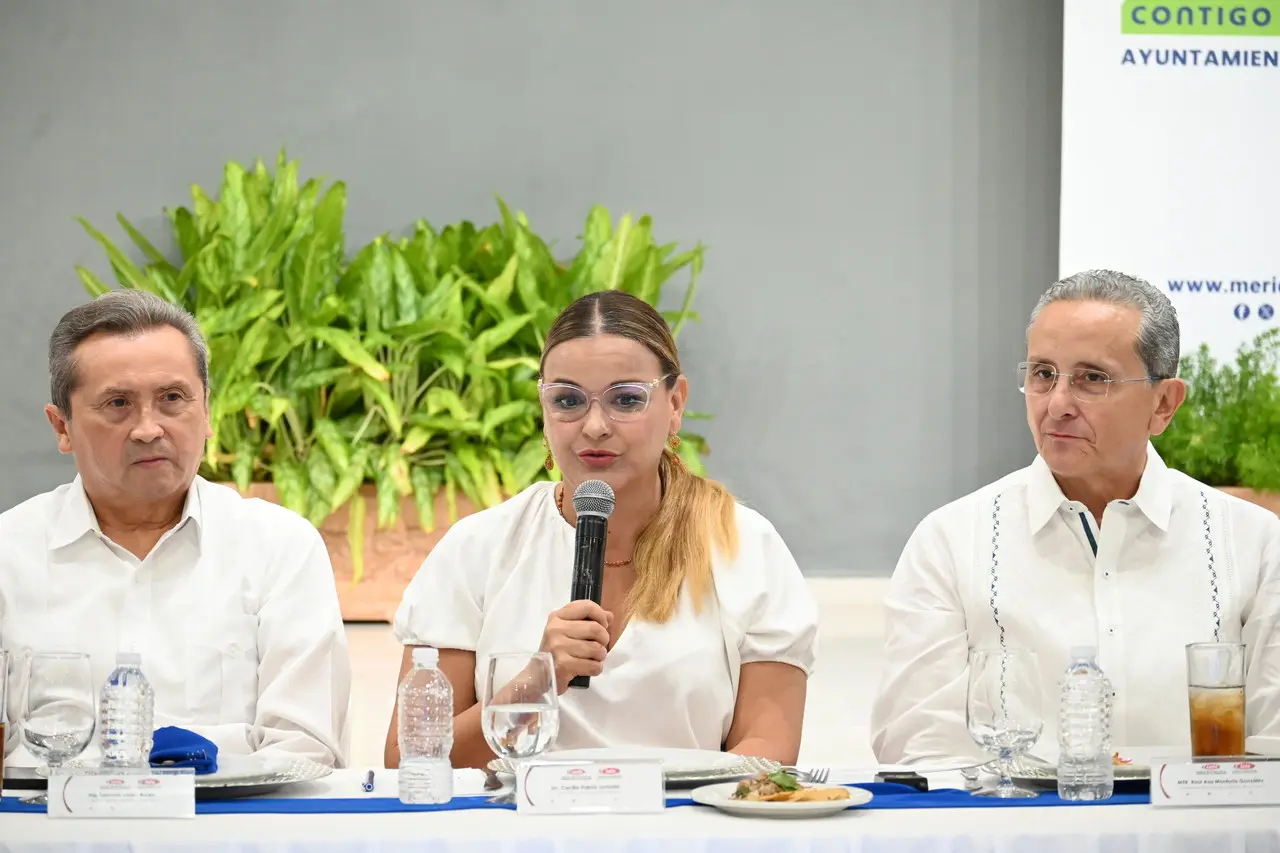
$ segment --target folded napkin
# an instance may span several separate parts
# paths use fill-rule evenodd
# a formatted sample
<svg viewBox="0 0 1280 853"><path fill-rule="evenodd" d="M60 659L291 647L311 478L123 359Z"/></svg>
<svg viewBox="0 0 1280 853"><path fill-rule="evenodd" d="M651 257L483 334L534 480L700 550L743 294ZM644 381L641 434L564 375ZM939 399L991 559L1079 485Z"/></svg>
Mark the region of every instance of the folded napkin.
<svg viewBox="0 0 1280 853"><path fill-rule="evenodd" d="M162 767L193 768L198 776L216 772L218 748L213 742L194 732L177 727L169 726L155 730L153 737L153 748L150 755L151 766Z"/></svg>

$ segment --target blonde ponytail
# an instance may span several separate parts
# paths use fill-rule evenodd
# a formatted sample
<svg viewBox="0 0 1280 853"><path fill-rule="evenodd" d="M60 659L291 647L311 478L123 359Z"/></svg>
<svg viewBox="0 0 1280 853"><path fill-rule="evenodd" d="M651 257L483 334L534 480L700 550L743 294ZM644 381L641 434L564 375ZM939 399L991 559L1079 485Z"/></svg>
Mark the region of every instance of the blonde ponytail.
<svg viewBox="0 0 1280 853"><path fill-rule="evenodd" d="M627 602L633 615L650 622L664 623L674 614L686 583L696 612L701 612L702 605L713 590L713 558L716 552L728 560L736 556L738 545L735 498L722 484L696 475L689 471L672 451L664 450L659 466L664 491L658 512L637 538L633 559L636 577Z"/></svg>

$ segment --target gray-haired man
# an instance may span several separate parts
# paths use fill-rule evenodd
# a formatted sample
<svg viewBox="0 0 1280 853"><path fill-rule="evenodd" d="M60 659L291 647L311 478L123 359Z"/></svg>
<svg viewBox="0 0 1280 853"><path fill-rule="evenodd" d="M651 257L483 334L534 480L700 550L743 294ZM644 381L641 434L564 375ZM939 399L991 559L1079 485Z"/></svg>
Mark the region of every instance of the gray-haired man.
<svg viewBox="0 0 1280 853"><path fill-rule="evenodd" d="M887 599L886 674L872 714L873 748L882 764L946 762L980 755L966 728L967 652L974 647L1033 649L1039 661L1044 729L1034 753L1051 759L1056 756L1058 685L1073 646L1093 646L1115 690L1112 737L1116 747L1164 747L1185 752L1190 737L1184 646L1202 640L1249 644L1248 733L1274 736L1280 729L1280 662L1273 631L1280 604L1280 520L1269 511L1219 492L1166 467L1148 440L1168 427L1187 391L1177 375L1180 327L1169 298L1144 281L1113 271L1095 270L1072 275L1049 288L1036 307L1027 331L1027 359L1017 370L1038 455L1031 465L931 513L911 535L894 573Z"/></svg>
<svg viewBox="0 0 1280 853"><path fill-rule="evenodd" d="M185 727L213 740L223 754L260 752L301 756L340 766L350 683L348 652L327 552L314 526L292 512L208 482L196 475L210 431L207 347L192 316L148 292L128 290L109 293L64 315L50 338L51 403L45 408L61 452L75 456L76 480L0 514L0 643L18 658L43 651L77 651L91 654L97 688L111 671L117 651L137 651L156 692L156 725ZM9 720L22 720L21 689L9 698ZM30 763L30 756L19 754L10 763ZM17 738L9 738L7 753L17 749Z"/></svg>

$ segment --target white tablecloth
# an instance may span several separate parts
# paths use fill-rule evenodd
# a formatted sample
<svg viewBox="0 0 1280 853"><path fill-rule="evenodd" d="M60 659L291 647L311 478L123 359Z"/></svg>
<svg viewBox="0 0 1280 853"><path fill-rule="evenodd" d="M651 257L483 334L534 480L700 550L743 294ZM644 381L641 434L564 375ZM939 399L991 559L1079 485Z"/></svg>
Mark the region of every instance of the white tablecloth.
<svg viewBox="0 0 1280 853"><path fill-rule="evenodd" d="M1005 851L1020 853L1126 853L1280 853L1280 808L1155 809L1149 806L1097 806L1088 807L850 810L833 817L798 821L736 818L702 807L675 807L660 815L537 817L497 809L424 813L314 815L199 815L192 821L53 820L37 814L0 814L0 852L9 853L149 853L172 850L249 853L408 853L553 853L846 853L911 853ZM359 797L359 771L340 771L324 781L291 789L286 796ZM370 796L396 796L395 771L377 771L377 789ZM929 777L932 787L959 786L959 776ZM868 773L836 772L832 778L871 779ZM454 791L460 796L475 792L467 782Z"/></svg>

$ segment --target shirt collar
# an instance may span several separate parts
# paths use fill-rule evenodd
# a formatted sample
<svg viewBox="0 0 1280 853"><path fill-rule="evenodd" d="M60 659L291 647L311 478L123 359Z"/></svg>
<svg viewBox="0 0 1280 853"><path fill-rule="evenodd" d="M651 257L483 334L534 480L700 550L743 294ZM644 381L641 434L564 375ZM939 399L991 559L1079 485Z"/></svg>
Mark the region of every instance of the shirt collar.
<svg viewBox="0 0 1280 853"><path fill-rule="evenodd" d="M1153 446L1148 442L1146 464L1137 491L1131 500L1150 521L1162 531L1167 531L1171 514L1171 487L1167 468ZM1069 503L1043 458L1038 455L1029 468L1027 495L1028 517L1032 534L1038 533L1060 508Z"/></svg>
<svg viewBox="0 0 1280 853"><path fill-rule="evenodd" d="M101 529L83 486L81 477L77 475L63 496L62 503L48 536L48 549L54 550L70 545L89 533L101 535ZM198 529L202 529L200 491L201 477L196 477L188 490L181 519L174 529L181 529L190 518Z"/></svg>

